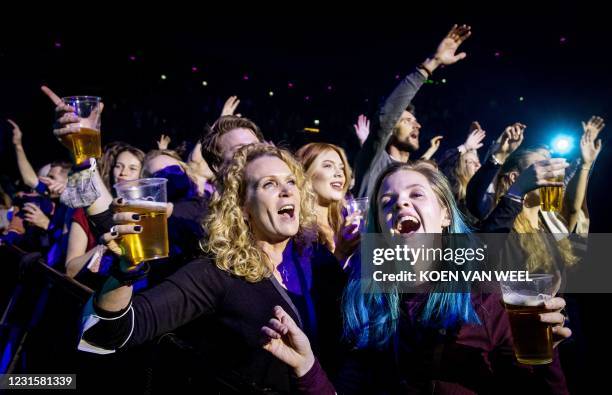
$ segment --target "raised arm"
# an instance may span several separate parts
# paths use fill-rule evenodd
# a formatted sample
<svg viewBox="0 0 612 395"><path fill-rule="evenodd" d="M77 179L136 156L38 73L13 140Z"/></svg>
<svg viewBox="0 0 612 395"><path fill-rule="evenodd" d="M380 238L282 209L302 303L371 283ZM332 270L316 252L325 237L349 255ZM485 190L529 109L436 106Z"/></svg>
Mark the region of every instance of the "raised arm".
<svg viewBox="0 0 612 395"><path fill-rule="evenodd" d="M379 112L379 126L376 132L369 134L355 160L355 182L354 191L359 192L365 175L375 159L386 147L392 133L403 112L409 105L425 81L438 67L451 65L466 57L466 52L456 53L459 47L471 34L470 27L465 25L460 26L454 25L438 46L434 54L419 65L416 70L409 74L398 84L385 101Z"/></svg>
<svg viewBox="0 0 612 395"><path fill-rule="evenodd" d="M436 136L431 139L430 142L430 146L426 152L421 156L421 159L428 160L430 160L437 151L439 149L441 141L444 137L440 135L441 136Z"/></svg>
<svg viewBox="0 0 612 395"><path fill-rule="evenodd" d="M17 124L10 119L6 120L13 126L13 137L12 141L15 148L18 168L24 183L31 188L35 188L39 182L38 177L34 169L28 159L22 144L22 132Z"/></svg>
<svg viewBox="0 0 612 395"><path fill-rule="evenodd" d="M593 116L587 123L582 122L583 128L583 134L580 142L581 160L581 164L576 175L573 176L568 184L564 200L564 207L562 214L567 222L568 228L571 232L576 227L579 213L582 208L588 186L589 174L595 160L602 148L601 139L595 139L605 126L604 121L601 117L597 117Z"/></svg>
<svg viewBox="0 0 612 395"><path fill-rule="evenodd" d="M498 138L493 150L493 154L487 159L470 180L467 186L466 193L466 203L470 213L480 220L484 219L495 208L494 193L488 191L502 165L510 154L516 150L521 144L524 138L524 131L526 126L520 123L515 123L507 127L504 131Z"/></svg>
<svg viewBox="0 0 612 395"><path fill-rule="evenodd" d="M54 131L54 135L59 138L62 135L73 133L79 129L73 126L83 123L87 123L91 119L92 123L95 118L99 117L104 107L101 102L99 108L93 111L88 119L80 118L74 113L74 109L68 105L64 103L60 97L48 87L42 85L41 89L46 96L55 104L56 120ZM95 215L103 212L108 209L112 201L112 196L106 187L96 167L91 165L88 171L86 164L83 168L77 170L91 172L91 179L100 196L86 208L87 215Z"/></svg>

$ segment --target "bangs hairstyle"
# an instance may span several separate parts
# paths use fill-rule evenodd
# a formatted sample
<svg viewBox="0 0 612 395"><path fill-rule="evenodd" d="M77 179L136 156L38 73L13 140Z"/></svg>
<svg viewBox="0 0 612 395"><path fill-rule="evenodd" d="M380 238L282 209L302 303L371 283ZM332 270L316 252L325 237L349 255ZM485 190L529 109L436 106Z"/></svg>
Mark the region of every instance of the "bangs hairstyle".
<svg viewBox="0 0 612 395"><path fill-rule="evenodd" d="M140 163L141 167L139 177L142 176L144 165L144 161L145 155L143 151L126 143L120 142L114 142L108 144L105 148L102 160L101 161L100 169L101 177L104 183L110 191L113 191L112 185L116 182L112 177L112 173L119 155L124 152L128 152L135 156Z"/></svg>
<svg viewBox="0 0 612 395"><path fill-rule="evenodd" d="M342 310L344 326L344 338L359 348L369 347L380 349L385 347L396 332L400 313L400 296L397 286L383 294L370 277L362 283L360 270L358 266L352 273L342 299ZM370 197L370 205L368 217L367 233L385 233L389 231L381 227L378 217L378 194L385 179L396 172L404 170L414 171L426 177L440 205L448 210L450 222L447 232L466 234L471 233L454 199L447 179L440 171L425 162L416 162L412 164L397 163L390 166L377 179L373 193ZM420 317L423 325L436 328L451 328L466 323L478 324L480 321L471 302L470 292L461 292L436 285L424 302Z"/></svg>
<svg viewBox="0 0 612 395"><path fill-rule="evenodd" d="M243 209L246 200L247 186L246 168L252 161L265 156L278 158L285 162L295 177L300 196L300 204L299 227L297 235L292 238L296 246L303 254L307 251L316 237L316 218L314 214L315 196L300 164L289 151L265 144L252 144L240 148L236 153L233 160L222 170L219 191L211 202L209 216L205 219L204 226L208 231L208 238L200 243L204 252L213 256L217 267L249 282L258 282L271 275L273 269L267 254L257 246L256 241L243 213Z"/></svg>
<svg viewBox="0 0 612 395"><path fill-rule="evenodd" d="M336 152L339 156L343 164L343 170L345 181L343 188L343 193L346 194L349 188L352 176L352 172L344 150L336 145L326 143L314 142L306 145L302 147L296 152L296 156L303 166L307 176L310 178L314 170L312 166L317 157L321 154L328 151ZM328 220L334 234L338 234L341 230L344 220L342 209L345 201L343 198L342 200L332 202L329 207L328 214Z"/></svg>

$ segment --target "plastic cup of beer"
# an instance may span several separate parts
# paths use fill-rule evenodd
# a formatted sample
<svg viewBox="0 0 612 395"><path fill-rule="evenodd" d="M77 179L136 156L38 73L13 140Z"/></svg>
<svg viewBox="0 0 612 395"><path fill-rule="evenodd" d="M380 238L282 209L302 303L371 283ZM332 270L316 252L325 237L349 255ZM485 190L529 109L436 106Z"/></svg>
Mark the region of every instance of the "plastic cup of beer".
<svg viewBox="0 0 612 395"><path fill-rule="evenodd" d="M548 186L540 188L540 203L542 211L551 211L558 212L561 210L563 201L564 193L562 186ZM560 182L564 182L564 176L562 175L549 180L551 181Z"/></svg>
<svg viewBox="0 0 612 395"><path fill-rule="evenodd" d="M92 96L74 96L62 98L63 102L73 108L75 113L79 118L79 123L70 127L74 128L74 132L65 134L59 137L61 143L69 149L76 164L80 164L89 158L100 158L102 155L100 130L101 120L101 98Z"/></svg>
<svg viewBox="0 0 612 395"><path fill-rule="evenodd" d="M167 180L163 178L145 178L131 181L125 181L114 185L117 195L125 200L126 204L118 208L117 212L133 212L140 215L140 220L126 224L133 225L142 225L142 233L123 235L118 241L125 258L135 265L145 261L168 257L169 251L168 233L166 209L167 194L166 189Z"/></svg>
<svg viewBox="0 0 612 395"><path fill-rule="evenodd" d="M552 325L540 321L540 314L548 312L544 304L548 300L552 298L554 290L553 274L529 274L530 281L501 281L501 286L505 308L508 314L513 338L514 351L518 362L528 365L540 365L552 363L553 358L553 340Z"/></svg>
<svg viewBox="0 0 612 395"><path fill-rule="evenodd" d="M356 224L358 220L358 232L362 233L365 231L368 211L369 207L369 202L367 197L360 198L354 198L347 200L346 205L347 215L349 216L355 213L359 213L356 217Z"/></svg>

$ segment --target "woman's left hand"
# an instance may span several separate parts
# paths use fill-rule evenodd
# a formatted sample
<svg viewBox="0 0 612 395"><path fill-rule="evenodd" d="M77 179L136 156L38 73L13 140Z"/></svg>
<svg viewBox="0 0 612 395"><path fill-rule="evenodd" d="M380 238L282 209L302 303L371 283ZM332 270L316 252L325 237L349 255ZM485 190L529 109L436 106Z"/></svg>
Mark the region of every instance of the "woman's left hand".
<svg viewBox="0 0 612 395"><path fill-rule="evenodd" d="M562 341L568 338L572 335L572 331L564 325L567 318L562 312L566 305L565 299L559 297L555 297L545 302L545 306L549 312L540 314L540 321L546 323L553 325L552 329L553 331L553 347L557 347Z"/></svg>

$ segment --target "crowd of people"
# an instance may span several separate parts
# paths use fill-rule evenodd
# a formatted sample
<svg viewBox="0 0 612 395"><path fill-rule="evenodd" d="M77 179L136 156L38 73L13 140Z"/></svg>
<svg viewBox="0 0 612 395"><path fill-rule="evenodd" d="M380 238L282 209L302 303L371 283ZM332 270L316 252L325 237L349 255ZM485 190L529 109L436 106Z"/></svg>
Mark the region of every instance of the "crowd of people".
<svg viewBox="0 0 612 395"><path fill-rule="evenodd" d="M104 145L102 157L80 163L52 162L36 171L29 162L19 126L11 120L15 153L23 189L11 196L0 189L0 244L41 253L47 264L94 291L75 321L79 319L78 352L125 355L138 345L149 344L171 332L176 334L206 359L206 376L216 377L222 393L221 382L248 382L251 390L311 394L467 393L569 392L557 346L573 335L566 323L566 299L560 294L546 301L541 321L552 326L555 350L553 363L539 366L522 365L515 359L510 325L499 294L478 292L368 293L360 275L360 213L347 211L347 201L363 197L370 199L366 233L402 235L418 233L449 234L509 233L530 235L509 248L531 273L553 273L559 278L580 264L580 254L567 239L571 233L585 238L590 229L586 195L593 166L603 147L599 135L605 126L602 118L594 116L584 122L578 160L555 159L547 147L523 147L527 126L519 122L509 125L485 147L487 133L477 121L470 124L463 144L438 154L443 136L435 136L422 157L414 157L421 145L419 124L413 101L426 80L441 67L449 67L467 57L459 48L472 34L469 25L454 26L430 56L401 79L374 116L360 115L353 127L360 149L351 162L342 147L324 142L309 143L292 152L266 140L265 131L237 112L239 101L234 95L227 100L218 119L200 136L194 136L193 148L185 153L172 150L170 137L161 135L156 149L148 152L117 140ZM118 242L123 236L142 233L141 214L121 209L127 202L116 194L115 184L142 178L166 178L169 256L133 267ZM74 132L83 119L50 88L41 88L56 112L54 133L58 138ZM539 194L543 187L563 187L565 194L561 211L544 211ZM566 235L551 244L547 235Z"/></svg>

